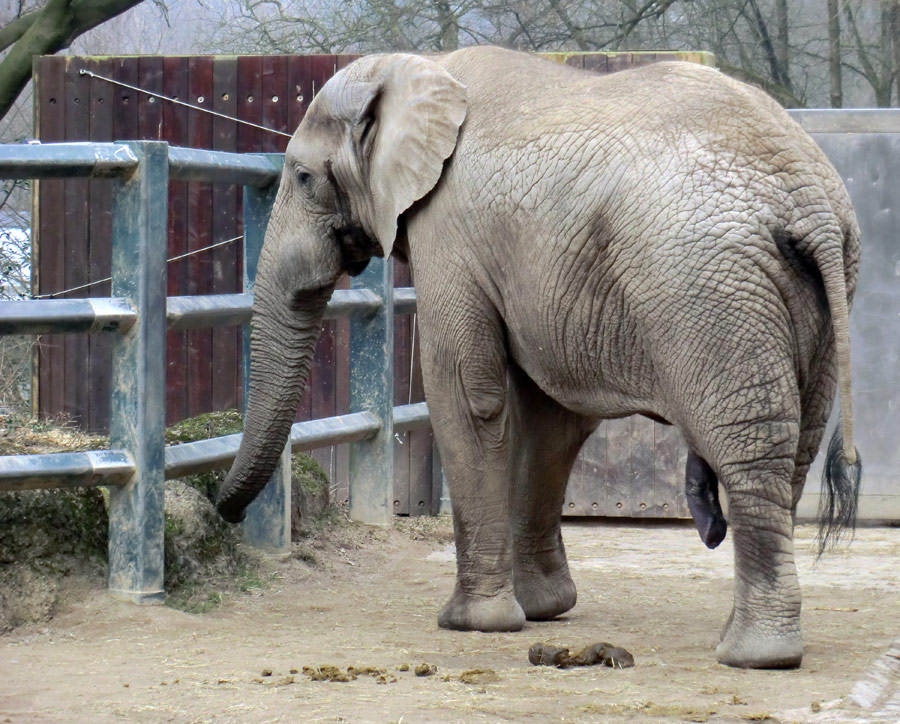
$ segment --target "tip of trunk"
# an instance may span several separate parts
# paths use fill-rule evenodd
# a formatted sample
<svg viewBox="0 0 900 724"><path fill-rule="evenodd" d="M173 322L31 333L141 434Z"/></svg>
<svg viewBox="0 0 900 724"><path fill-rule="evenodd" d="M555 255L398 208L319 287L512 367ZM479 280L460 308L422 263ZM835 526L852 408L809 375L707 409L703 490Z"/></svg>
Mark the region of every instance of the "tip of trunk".
<svg viewBox="0 0 900 724"><path fill-rule="evenodd" d="M227 522L235 524L240 523L245 519L246 513L246 505L239 504L231 497L227 497L223 499L220 495L216 502L216 509L220 516Z"/></svg>

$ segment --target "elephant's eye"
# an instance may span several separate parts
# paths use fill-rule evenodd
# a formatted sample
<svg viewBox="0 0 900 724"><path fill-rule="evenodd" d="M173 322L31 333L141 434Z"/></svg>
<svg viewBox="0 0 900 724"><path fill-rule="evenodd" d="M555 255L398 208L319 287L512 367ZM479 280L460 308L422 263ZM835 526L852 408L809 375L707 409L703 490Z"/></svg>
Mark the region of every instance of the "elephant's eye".
<svg viewBox="0 0 900 724"><path fill-rule="evenodd" d="M297 171L296 176L298 182L301 187L307 188L310 186L312 179L312 175L305 171L299 170L301 171Z"/></svg>

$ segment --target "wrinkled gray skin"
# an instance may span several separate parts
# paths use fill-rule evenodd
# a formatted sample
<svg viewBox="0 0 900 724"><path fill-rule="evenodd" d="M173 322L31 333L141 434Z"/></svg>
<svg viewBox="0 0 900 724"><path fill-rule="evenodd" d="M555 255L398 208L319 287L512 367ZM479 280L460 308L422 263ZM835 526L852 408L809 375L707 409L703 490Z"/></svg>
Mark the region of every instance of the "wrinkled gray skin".
<svg viewBox="0 0 900 724"><path fill-rule="evenodd" d="M852 463L847 308L858 275L858 228L841 181L815 144L764 94L704 67L669 62L601 77L522 54L492 48L471 48L429 59L405 55L369 56L345 68L323 87L288 146L285 170L259 264L254 307L251 389L243 443L217 504L222 516L235 522L267 480L283 446L306 378L325 303L342 273L359 271L370 256L394 253L411 260L417 292L425 389L452 496L458 567L456 590L438 618L445 629L515 632L529 619L553 619L577 601L559 530L566 479L581 444L601 420L642 412L677 425L694 454L706 461L728 494L735 553L734 606L716 654L720 662L741 667L793 667L801 663L800 596L792 542L792 516L810 463L818 448L838 379L844 389L844 452Z"/></svg>

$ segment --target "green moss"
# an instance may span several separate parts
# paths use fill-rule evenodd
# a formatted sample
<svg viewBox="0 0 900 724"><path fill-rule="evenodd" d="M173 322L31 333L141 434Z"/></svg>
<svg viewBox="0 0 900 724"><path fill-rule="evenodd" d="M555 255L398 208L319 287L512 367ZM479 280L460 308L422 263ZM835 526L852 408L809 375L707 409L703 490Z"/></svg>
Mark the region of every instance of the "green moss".
<svg viewBox="0 0 900 724"><path fill-rule="evenodd" d="M242 420L240 412L234 408L219 412L205 413L182 421L165 429L165 441L167 445L174 445L188 443L215 437L239 433L242 431ZM183 477L181 480L198 491L211 502L215 501L219 489L227 474L226 470L216 470Z"/></svg>
<svg viewBox="0 0 900 724"><path fill-rule="evenodd" d="M171 608L193 614L205 614L219 607L223 600L223 593L209 590L204 586L189 586L185 585L167 594L165 604Z"/></svg>
<svg viewBox="0 0 900 724"><path fill-rule="evenodd" d="M183 533L183 523L179 520L171 516L165 516L164 525L164 533L167 538L173 538Z"/></svg>
<svg viewBox="0 0 900 724"><path fill-rule="evenodd" d="M167 445L181 444L226 435L240 433L243 429L241 413L234 409L219 412L205 413L182 421L165 429L165 441Z"/></svg>
<svg viewBox="0 0 900 724"><path fill-rule="evenodd" d="M298 484L305 493L312 494L318 494L322 491L328 489L329 483L327 476L317 461L310 455L299 453L293 455L291 468L293 483Z"/></svg>

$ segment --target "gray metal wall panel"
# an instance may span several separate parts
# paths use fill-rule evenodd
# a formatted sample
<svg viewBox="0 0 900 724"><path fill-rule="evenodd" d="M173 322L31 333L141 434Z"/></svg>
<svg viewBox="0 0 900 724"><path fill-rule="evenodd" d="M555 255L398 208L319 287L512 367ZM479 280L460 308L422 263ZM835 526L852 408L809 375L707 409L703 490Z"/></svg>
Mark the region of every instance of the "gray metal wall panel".
<svg viewBox="0 0 900 724"><path fill-rule="evenodd" d="M823 133L812 135L843 178L854 205L861 229L862 256L858 288L851 314L852 387L855 424L855 441L864 462L862 496L889 496L894 498L893 512L883 507L885 501L874 507L866 504L860 512L866 517L900 517L900 445L897 440L900 429L900 187L895 180L900 169L900 133ZM821 473L821 460L817 460L808 478L805 497L817 498ZM829 426L828 435L838 419L836 405ZM807 500L802 512L812 512Z"/></svg>

